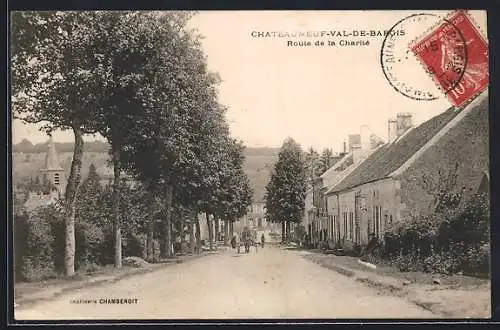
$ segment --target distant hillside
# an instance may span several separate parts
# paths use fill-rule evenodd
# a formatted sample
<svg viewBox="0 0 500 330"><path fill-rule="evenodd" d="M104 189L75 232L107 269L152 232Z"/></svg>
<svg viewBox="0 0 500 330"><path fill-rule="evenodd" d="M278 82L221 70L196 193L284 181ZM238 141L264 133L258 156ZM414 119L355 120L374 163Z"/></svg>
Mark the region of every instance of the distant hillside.
<svg viewBox="0 0 500 330"><path fill-rule="evenodd" d="M12 145L12 153L45 153L47 149L48 143L48 139L45 143L32 144L28 139L24 139L17 144ZM109 149L109 144L105 142L99 141L94 141L90 142L84 142L84 151L91 152L100 152L107 153ZM56 149L60 153L68 152L72 153L74 144L73 142L61 143L55 142Z"/></svg>
<svg viewBox="0 0 500 330"><path fill-rule="evenodd" d="M279 149L275 148L246 148L245 153L246 158L245 169L254 190L254 201L262 201L264 197L265 189L270 174L278 156ZM45 158L45 154L48 142L33 145L29 140L24 140L19 143L12 146L12 161L13 167L12 172L14 184L24 177L36 176L44 166ZM108 154L109 146L106 142L95 141L93 142L85 142L84 147L84 155L82 163L82 177L86 178L91 162L95 165L98 172L101 176L111 176L112 172L108 165L109 158ZM64 169L69 173L72 157L73 143L57 143L56 141L55 145L58 152L59 160Z"/></svg>

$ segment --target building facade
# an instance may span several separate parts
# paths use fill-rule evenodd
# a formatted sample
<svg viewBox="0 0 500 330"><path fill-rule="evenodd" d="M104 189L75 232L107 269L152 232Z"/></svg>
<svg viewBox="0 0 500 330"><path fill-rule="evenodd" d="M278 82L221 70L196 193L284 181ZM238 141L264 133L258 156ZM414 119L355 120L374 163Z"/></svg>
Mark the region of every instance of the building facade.
<svg viewBox="0 0 500 330"><path fill-rule="evenodd" d="M328 214L332 217L334 245L349 249L367 245L370 233L381 238L388 227L410 218L431 214L435 208L436 189L446 189L452 191L463 191L465 201L475 192L484 188L489 180L488 107L487 96L482 95L461 111L450 109L416 127L404 129L400 129L399 125L406 125L410 122L408 114L388 122L389 142L379 148L357 168L327 192ZM454 178L452 186L449 181L450 177Z"/></svg>
<svg viewBox="0 0 500 330"><path fill-rule="evenodd" d="M265 214L265 202L255 202L249 206L246 214L237 221L235 222L234 227L234 231L241 232L243 228L247 227L253 230L263 231L270 229L270 225L266 219Z"/></svg>
<svg viewBox="0 0 500 330"><path fill-rule="evenodd" d="M311 244L316 247L323 244L323 246L331 246L332 242L331 238L335 229L333 222L334 217L328 211L328 202L327 193L330 188L341 180L358 166L370 155L378 148L378 143L373 143L373 141L378 141L378 139L374 139L369 127L365 125L360 128L360 134L353 134L349 135L349 153L343 153L341 158L329 169L319 177L314 180L314 184L311 190L307 192L306 199L312 202L306 205L307 225L306 230Z"/></svg>

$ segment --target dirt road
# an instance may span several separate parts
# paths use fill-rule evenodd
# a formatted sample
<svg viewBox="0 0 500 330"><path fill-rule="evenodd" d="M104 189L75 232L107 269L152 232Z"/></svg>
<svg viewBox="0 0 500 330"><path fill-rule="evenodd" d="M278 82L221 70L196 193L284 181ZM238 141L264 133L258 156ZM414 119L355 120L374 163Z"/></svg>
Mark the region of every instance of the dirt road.
<svg viewBox="0 0 500 330"><path fill-rule="evenodd" d="M433 318L431 313L401 298L384 295L351 279L301 258L299 252L267 247L255 253L236 255L231 251L209 256L182 264L173 265L154 272L127 278L113 284L83 289L60 297L56 301L42 302L25 309L21 306L15 310L15 318L19 320L141 319L223 319L246 318ZM88 300L77 304L75 300ZM113 303L122 298L121 304Z"/></svg>

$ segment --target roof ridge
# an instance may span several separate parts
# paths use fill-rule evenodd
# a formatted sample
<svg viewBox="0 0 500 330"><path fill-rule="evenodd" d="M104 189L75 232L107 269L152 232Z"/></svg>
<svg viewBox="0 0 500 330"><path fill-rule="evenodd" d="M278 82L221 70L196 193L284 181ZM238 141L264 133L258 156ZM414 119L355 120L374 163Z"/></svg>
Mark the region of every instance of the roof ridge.
<svg viewBox="0 0 500 330"><path fill-rule="evenodd" d="M371 153L366 156L363 160L357 163L354 163L350 165L342 171L339 174L339 178L337 178L337 182L329 187L325 194L328 194L333 191L334 188L339 184L349 175L357 168L363 164L363 163L380 149L387 145L389 143L385 143L381 145L380 145L373 149Z"/></svg>
<svg viewBox="0 0 500 330"><path fill-rule="evenodd" d="M452 121L456 118L461 111L456 111L454 108L449 108L444 111L419 125L409 130L402 136L394 142L385 144L379 149L363 160L361 164L333 187L326 192L331 193L355 187L368 182L379 180L388 176L401 167L438 134ZM477 101L473 103L477 106ZM462 110L467 112L467 108Z"/></svg>
<svg viewBox="0 0 500 330"><path fill-rule="evenodd" d="M333 171L337 169L346 161L347 161L350 156L352 156L352 151L346 153L341 159L332 166L319 177L323 178L329 171Z"/></svg>

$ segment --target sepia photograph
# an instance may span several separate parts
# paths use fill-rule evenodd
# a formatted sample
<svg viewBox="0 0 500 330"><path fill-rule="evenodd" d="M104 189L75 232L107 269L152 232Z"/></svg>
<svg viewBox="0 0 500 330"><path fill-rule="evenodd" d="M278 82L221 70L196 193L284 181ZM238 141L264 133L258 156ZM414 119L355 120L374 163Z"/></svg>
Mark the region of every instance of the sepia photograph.
<svg viewBox="0 0 500 330"><path fill-rule="evenodd" d="M197 11L17 11L10 14L10 78L12 206L12 270L14 321L101 320L206 320L489 319L491 315L490 230L489 59L486 10L449 10L255 11L211 10Z"/></svg>

